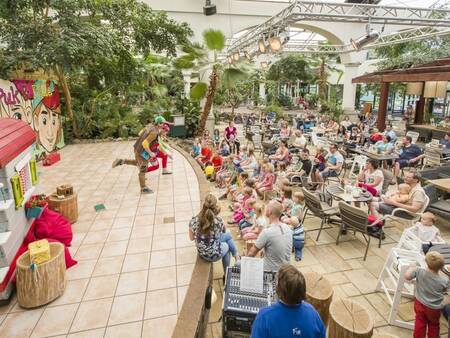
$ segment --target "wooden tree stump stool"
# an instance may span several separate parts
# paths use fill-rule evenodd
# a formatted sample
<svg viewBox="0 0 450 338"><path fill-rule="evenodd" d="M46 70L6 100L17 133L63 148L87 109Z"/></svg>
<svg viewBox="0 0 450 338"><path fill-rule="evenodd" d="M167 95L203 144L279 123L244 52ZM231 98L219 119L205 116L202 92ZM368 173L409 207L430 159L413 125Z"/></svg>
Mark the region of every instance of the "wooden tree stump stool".
<svg viewBox="0 0 450 338"><path fill-rule="evenodd" d="M72 224L76 222L78 218L77 194L74 192L70 195L65 196L61 195L57 195L56 193L52 194L48 197L48 203L49 209L55 211L59 213L68 219L68 221Z"/></svg>
<svg viewBox="0 0 450 338"><path fill-rule="evenodd" d="M325 326L328 324L329 316L329 310L330 304L332 300L333 294L333 289L330 283L326 278L319 274L315 272L308 273L304 273L305 280L306 284L306 299L318 312Z"/></svg>
<svg viewBox="0 0 450 338"><path fill-rule="evenodd" d="M373 321L366 309L357 303L347 299L340 299L332 302L330 306L330 313L329 332L328 337L333 338L368 338L373 336Z"/></svg>

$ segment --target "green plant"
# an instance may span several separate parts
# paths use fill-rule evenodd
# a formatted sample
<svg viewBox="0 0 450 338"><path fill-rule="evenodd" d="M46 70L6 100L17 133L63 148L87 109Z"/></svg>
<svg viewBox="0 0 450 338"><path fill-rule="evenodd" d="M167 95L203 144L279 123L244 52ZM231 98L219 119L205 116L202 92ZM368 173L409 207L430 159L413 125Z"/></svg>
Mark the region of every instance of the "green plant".
<svg viewBox="0 0 450 338"><path fill-rule="evenodd" d="M277 102L280 106L285 107L291 107L293 106L293 102L290 96L286 95L287 94L280 93L277 97Z"/></svg>
<svg viewBox="0 0 450 338"><path fill-rule="evenodd" d="M319 100L319 98L317 94L306 94L305 97L305 99L311 109L316 108Z"/></svg>
<svg viewBox="0 0 450 338"><path fill-rule="evenodd" d="M196 134L200 118L201 112L201 108L199 102L196 100L192 100L187 98L183 98L178 104L178 110L184 115L185 119L185 124L187 132L187 136L190 137L194 136Z"/></svg>
<svg viewBox="0 0 450 338"><path fill-rule="evenodd" d="M282 107L277 104L269 104L269 105L263 108L262 111L265 113L273 112L276 113L276 120L278 120L282 118L284 118L285 113Z"/></svg>
<svg viewBox="0 0 450 338"><path fill-rule="evenodd" d="M342 115L344 111L341 105L335 101L321 101L320 111L320 114L324 114L328 116L336 121L340 121Z"/></svg>

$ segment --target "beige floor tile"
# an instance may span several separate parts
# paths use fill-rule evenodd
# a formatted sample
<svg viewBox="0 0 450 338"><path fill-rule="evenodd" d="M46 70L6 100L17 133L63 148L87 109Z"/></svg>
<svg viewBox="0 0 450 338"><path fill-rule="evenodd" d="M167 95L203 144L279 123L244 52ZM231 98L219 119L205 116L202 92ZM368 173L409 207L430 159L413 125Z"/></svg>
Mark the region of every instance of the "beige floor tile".
<svg viewBox="0 0 450 338"><path fill-rule="evenodd" d="M43 313L33 332L32 337L43 337L66 334L68 333L74 317L76 313L78 308L78 304L70 304L61 306L46 308Z"/></svg>
<svg viewBox="0 0 450 338"><path fill-rule="evenodd" d="M137 208L136 215L137 216L141 216L148 215L150 216L155 214L155 207L153 206L140 206Z"/></svg>
<svg viewBox="0 0 450 338"><path fill-rule="evenodd" d="M149 252L145 253L131 254L125 256L124 263L123 262L122 272L129 272L141 270L147 270L149 266L150 254Z"/></svg>
<svg viewBox="0 0 450 338"><path fill-rule="evenodd" d="M176 251L176 258L177 264L182 265L182 264L195 263L197 258L197 251L195 247L185 247L183 248L177 248Z"/></svg>
<svg viewBox="0 0 450 338"><path fill-rule="evenodd" d="M188 264L184 265L178 265L177 268L177 285L179 286L188 285L190 282L195 264Z"/></svg>
<svg viewBox="0 0 450 338"><path fill-rule="evenodd" d="M106 240L108 236L109 230L102 230L100 231L89 231L83 241L83 244L89 244L104 243Z"/></svg>
<svg viewBox="0 0 450 338"><path fill-rule="evenodd" d="M80 332L72 333L67 336L67 338L103 338L104 336L105 328L101 328L99 329L89 330Z"/></svg>
<svg viewBox="0 0 450 338"><path fill-rule="evenodd" d="M169 235L173 235L175 234L175 230L173 222L168 224L156 225L154 227L154 236Z"/></svg>
<svg viewBox="0 0 450 338"><path fill-rule="evenodd" d="M133 226L134 218L135 217L125 217L121 218L115 218L114 223L113 221L112 229L125 228L130 228Z"/></svg>
<svg viewBox="0 0 450 338"><path fill-rule="evenodd" d="M175 247L175 237L174 235L170 235L158 236L154 235L153 240L152 251L174 249Z"/></svg>
<svg viewBox="0 0 450 338"><path fill-rule="evenodd" d="M137 226L133 227L130 238L132 239L143 238L149 238L153 237L153 226Z"/></svg>
<svg viewBox="0 0 450 338"><path fill-rule="evenodd" d="M155 269L151 269L149 270L147 291L150 291L167 288L175 287L177 284L176 282L177 278L177 272L175 266L170 267Z"/></svg>
<svg viewBox="0 0 450 338"><path fill-rule="evenodd" d="M104 230L108 230L112 227L113 219L98 219L96 218L91 227L90 231L97 231Z"/></svg>
<svg viewBox="0 0 450 338"><path fill-rule="evenodd" d="M118 229L113 229L111 230L107 239L107 242L113 242L127 240L129 239L131 232L131 228L122 228Z"/></svg>
<svg viewBox="0 0 450 338"><path fill-rule="evenodd" d="M74 332L87 330L104 327L106 326L110 312L113 298L107 298L86 302L82 302L78 310L72 325L70 332Z"/></svg>
<svg viewBox="0 0 450 338"><path fill-rule="evenodd" d="M176 264L175 261L175 250L171 249L173 250L168 250L154 251L151 253L150 264L150 268L157 268L171 266Z"/></svg>
<svg viewBox="0 0 450 338"><path fill-rule="evenodd" d="M98 212L97 217L94 219L99 220L113 219L115 216L117 212L117 210L112 210L107 207L107 209L102 211ZM108 204L107 200L106 202L105 200L105 206L109 205Z"/></svg>
<svg viewBox="0 0 450 338"><path fill-rule="evenodd" d="M106 331L105 338L139 338L141 337L143 321L139 321L137 322L131 323L112 326L107 327Z"/></svg>
<svg viewBox="0 0 450 338"><path fill-rule="evenodd" d="M178 222L176 223L175 224L175 230L176 234L180 234L185 233L187 234L189 230L189 227L188 223L184 222Z"/></svg>
<svg viewBox="0 0 450 338"><path fill-rule="evenodd" d="M6 318L0 327L0 336L4 337L13 338L29 337L42 314L44 310L43 308L38 308L38 309L8 314Z"/></svg>
<svg viewBox="0 0 450 338"><path fill-rule="evenodd" d="M143 318L146 295L145 292L135 294L116 297L115 296L109 320L108 325L122 324L140 320L144 319Z"/></svg>
<svg viewBox="0 0 450 338"><path fill-rule="evenodd" d="M187 291L189 287L187 284L186 286L182 286L177 288L178 298L178 312L179 314L181 310L184 302Z"/></svg>
<svg viewBox="0 0 450 338"><path fill-rule="evenodd" d="M344 273L347 277L355 286L360 292L364 294L374 292L376 287L377 279L365 269L360 269L356 270L352 270L346 271Z"/></svg>
<svg viewBox="0 0 450 338"><path fill-rule="evenodd" d="M115 257L111 257L101 258L98 260L96 265L92 274L92 276L99 276L117 274L121 272L124 256L113 256Z"/></svg>
<svg viewBox="0 0 450 338"><path fill-rule="evenodd" d="M177 288L171 288L169 289L165 289L147 292L145 311L144 318L148 319L165 316L172 315L177 313Z"/></svg>
<svg viewBox="0 0 450 338"><path fill-rule="evenodd" d="M119 275L118 274L114 275L110 275L91 278L88 286L83 298L84 301L94 300L96 299L112 297L114 296L117 284L119 279Z"/></svg>
<svg viewBox="0 0 450 338"><path fill-rule="evenodd" d="M143 327L143 331L142 338L164 338L171 337L173 333L177 319L177 315L162 317L144 321Z"/></svg>
<svg viewBox="0 0 450 338"><path fill-rule="evenodd" d="M195 242L190 240L188 234L189 233L179 233L181 234L176 234L176 248L185 247L195 246Z"/></svg>
<svg viewBox="0 0 450 338"><path fill-rule="evenodd" d="M78 232L86 233L89 231L92 224L92 221L78 221L72 225L72 231L75 233L80 233Z"/></svg>
<svg viewBox="0 0 450 338"><path fill-rule="evenodd" d="M142 227L153 226L154 224L154 219L153 215L145 215L141 216L137 216L135 217L134 226L137 227Z"/></svg>
<svg viewBox="0 0 450 338"><path fill-rule="evenodd" d="M136 209L137 208L129 207L124 207L126 208L122 208L118 209L116 216L117 217L132 217L135 215Z"/></svg>
<svg viewBox="0 0 450 338"><path fill-rule="evenodd" d="M116 292L116 296L142 292L146 291L147 283L147 277L148 273L147 269L142 271L139 271L126 273L122 273L120 276L119 281Z"/></svg>
<svg viewBox="0 0 450 338"><path fill-rule="evenodd" d="M108 257L121 256L125 255L127 249L128 241L119 241L117 242L106 242L104 246L102 252L100 256L102 258Z"/></svg>
<svg viewBox="0 0 450 338"><path fill-rule="evenodd" d="M103 247L103 242L102 244L98 244L82 245L78 248L75 257L76 260L85 260L98 259L98 256L99 257Z"/></svg>
<svg viewBox="0 0 450 338"><path fill-rule="evenodd" d="M75 265L66 271L66 280L70 280L87 278L91 277L93 271L96 263L96 260L83 260L85 261L80 261Z"/></svg>
<svg viewBox="0 0 450 338"><path fill-rule="evenodd" d="M56 299L56 300L49 304L49 307L61 305L65 304L69 304L81 302L83 296L89 282L89 278L84 279L67 280L66 285L63 295Z"/></svg>
<svg viewBox="0 0 450 338"><path fill-rule="evenodd" d="M147 238L130 239L129 242L127 250L127 254L133 254L138 253L149 252L151 251L152 243L152 238L150 237L148 238Z"/></svg>

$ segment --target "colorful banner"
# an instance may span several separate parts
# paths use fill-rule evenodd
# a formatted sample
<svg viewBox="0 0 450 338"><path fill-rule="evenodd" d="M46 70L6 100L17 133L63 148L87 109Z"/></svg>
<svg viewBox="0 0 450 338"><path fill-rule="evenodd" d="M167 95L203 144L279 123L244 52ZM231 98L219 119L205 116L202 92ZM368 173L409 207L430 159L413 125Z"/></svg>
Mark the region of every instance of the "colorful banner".
<svg viewBox="0 0 450 338"><path fill-rule="evenodd" d="M10 81L4 80L0 80L0 117L6 117L20 119L29 124L37 134L37 147L42 149L46 152L51 152L55 150L58 144L63 144L62 139L62 129L60 105L60 94L57 83L52 80L14 80Z"/></svg>

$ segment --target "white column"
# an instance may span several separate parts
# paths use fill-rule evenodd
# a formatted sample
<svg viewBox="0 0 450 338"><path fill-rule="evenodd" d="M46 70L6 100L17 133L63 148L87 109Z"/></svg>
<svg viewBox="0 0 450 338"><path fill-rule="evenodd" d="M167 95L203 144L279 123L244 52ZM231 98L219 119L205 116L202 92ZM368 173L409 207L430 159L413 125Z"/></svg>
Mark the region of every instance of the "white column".
<svg viewBox="0 0 450 338"><path fill-rule="evenodd" d="M356 87L356 84L352 84L352 79L357 76L360 63L352 63L343 65L345 66L343 77L343 104L344 113L352 116L355 112Z"/></svg>
<svg viewBox="0 0 450 338"><path fill-rule="evenodd" d="M264 82L260 82L259 85L259 95L260 99L265 100L266 100L266 91L265 84Z"/></svg>
<svg viewBox="0 0 450 338"><path fill-rule="evenodd" d="M191 77L192 72L189 70L183 70L182 72L183 76L184 86L184 96L187 98L191 97L190 96Z"/></svg>

